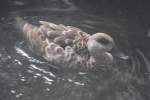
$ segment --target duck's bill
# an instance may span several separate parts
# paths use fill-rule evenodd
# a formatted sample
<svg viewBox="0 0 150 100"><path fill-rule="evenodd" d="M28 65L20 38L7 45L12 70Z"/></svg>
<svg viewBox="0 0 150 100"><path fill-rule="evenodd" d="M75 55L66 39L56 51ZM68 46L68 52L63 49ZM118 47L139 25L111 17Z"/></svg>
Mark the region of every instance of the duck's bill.
<svg viewBox="0 0 150 100"><path fill-rule="evenodd" d="M129 59L129 56L123 53L116 47L115 47L110 51L113 56L121 59L125 60Z"/></svg>

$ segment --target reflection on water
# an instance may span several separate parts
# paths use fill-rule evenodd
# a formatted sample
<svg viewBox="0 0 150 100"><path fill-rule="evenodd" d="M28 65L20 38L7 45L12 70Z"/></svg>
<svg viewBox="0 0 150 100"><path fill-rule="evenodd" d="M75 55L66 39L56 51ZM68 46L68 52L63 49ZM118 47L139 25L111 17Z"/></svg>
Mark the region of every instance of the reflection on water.
<svg viewBox="0 0 150 100"><path fill-rule="evenodd" d="M101 100L150 100L149 70L150 72L149 56L144 56L147 54L142 52L139 48L131 49L132 45L128 41L128 39L126 35L127 31L124 22L114 20L107 18L102 18L75 11L75 12L62 12L57 13L55 12L51 12L40 15L40 13L31 12L38 15L26 15L27 11L24 15L25 19L35 23L39 20L43 20L50 21L57 23L62 23L67 25L71 25L79 27L85 31L92 34L97 31L106 32L112 36L117 42L118 47L123 51L130 55L130 60L124 60L116 59L114 66L112 68L103 70L99 69L95 69L90 71L85 71L85 72L62 69L58 66L54 66L34 55L22 38L19 31L17 29L13 24L13 17L2 17L1 19L0 30L1 34L0 41L0 92L0 100Z"/></svg>

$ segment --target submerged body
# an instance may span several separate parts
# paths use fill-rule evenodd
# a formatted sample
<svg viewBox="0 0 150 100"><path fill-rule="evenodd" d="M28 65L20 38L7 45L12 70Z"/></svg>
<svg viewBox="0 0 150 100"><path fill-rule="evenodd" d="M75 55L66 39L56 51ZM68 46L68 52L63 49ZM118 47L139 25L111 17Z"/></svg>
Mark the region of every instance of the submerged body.
<svg viewBox="0 0 150 100"><path fill-rule="evenodd" d="M113 62L113 57L109 51L111 51L114 45L114 42L112 38L108 35L104 33L97 33L93 35L87 34L87 33L82 31L82 30L72 26L66 26L61 24L57 25L53 23L44 21L39 21L40 25L39 26L33 25L27 22L20 18L16 18L17 22L17 24L22 26L20 26L26 39L30 44L32 49L36 52L37 55L41 56L49 62L55 65L60 65L65 67L76 68L78 67L83 68L88 68L86 69L92 68L98 65L99 66L108 66L112 64Z"/></svg>

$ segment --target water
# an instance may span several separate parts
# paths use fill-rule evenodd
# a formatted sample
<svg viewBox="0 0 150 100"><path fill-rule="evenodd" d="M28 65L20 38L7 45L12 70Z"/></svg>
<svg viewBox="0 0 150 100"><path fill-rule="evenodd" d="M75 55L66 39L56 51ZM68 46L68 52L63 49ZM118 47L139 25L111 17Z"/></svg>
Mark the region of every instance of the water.
<svg viewBox="0 0 150 100"><path fill-rule="evenodd" d="M0 31L1 34L0 41L0 100L149 100L150 98L150 79L149 75L150 69L150 53L148 49L145 51L139 47L135 48L132 43L128 38L128 34L130 31L127 27L126 19L114 19L110 17L106 16L99 17L88 14L85 12L78 9L67 0L62 0L66 3L68 8L47 8L39 9L29 10L29 9L17 11L15 10L10 12L2 18L1 16ZM59 66L55 66L38 57L31 52L27 45L24 41L20 33L14 25L14 21L13 19L14 15L18 15L23 17L27 20L33 23L37 23L38 20L43 20L50 21L56 23L61 23L67 25L72 25L78 27L91 34L99 31L102 32L106 32L114 38L119 49L130 57L128 60L121 60L116 58L114 66L111 68L98 69L87 71L78 71L63 69L59 68ZM13 5L17 5L21 6L25 4L20 2L14 2Z"/></svg>

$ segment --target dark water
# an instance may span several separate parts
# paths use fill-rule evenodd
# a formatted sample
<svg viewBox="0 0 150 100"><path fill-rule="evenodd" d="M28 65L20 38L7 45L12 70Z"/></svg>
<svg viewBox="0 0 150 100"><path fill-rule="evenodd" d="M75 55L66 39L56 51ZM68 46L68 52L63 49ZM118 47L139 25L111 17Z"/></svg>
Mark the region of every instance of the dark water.
<svg viewBox="0 0 150 100"><path fill-rule="evenodd" d="M60 8L54 5L50 8L46 7L41 8L27 9L16 10L9 12L3 17L1 17L0 30L0 81L0 100L149 100L150 98L150 79L149 75L150 69L150 53L148 48L144 52L144 48L134 47L128 36L129 31L128 26L127 19L117 19L106 16L94 16L80 10L67 0L62 0L65 5ZM20 31L15 27L13 18L15 15L22 16L27 20L33 23L37 23L38 20L43 20L50 21L56 23L62 23L68 25L72 25L78 27L91 34L99 31L102 32L106 32L112 36L116 42L119 49L130 57L128 60L124 60L116 59L113 67L108 69L106 68L87 71L78 71L63 69L59 68L59 66L54 66L36 56L31 52L21 36ZM24 2L14 2L13 5L20 6L24 5Z"/></svg>

